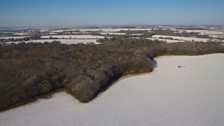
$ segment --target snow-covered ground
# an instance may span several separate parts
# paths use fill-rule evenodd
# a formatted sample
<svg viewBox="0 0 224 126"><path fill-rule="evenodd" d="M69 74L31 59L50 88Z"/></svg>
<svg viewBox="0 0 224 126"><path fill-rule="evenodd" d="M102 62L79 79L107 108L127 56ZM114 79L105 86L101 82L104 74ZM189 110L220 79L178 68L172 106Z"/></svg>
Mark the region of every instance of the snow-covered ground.
<svg viewBox="0 0 224 126"><path fill-rule="evenodd" d="M29 34L25 32L17 32L13 34L16 36L27 36Z"/></svg>
<svg viewBox="0 0 224 126"><path fill-rule="evenodd" d="M156 40L161 41L169 43L173 43L182 42L186 42L182 40L178 40L166 39L152 38L147 38L147 39L155 41L153 40Z"/></svg>
<svg viewBox="0 0 224 126"><path fill-rule="evenodd" d="M185 37L175 36L161 35L153 35L152 38L159 39L175 40L188 41L192 41L203 42L207 42L211 39L206 38L202 38L190 37Z"/></svg>
<svg viewBox="0 0 224 126"><path fill-rule="evenodd" d="M104 38L104 36L100 36L88 35L51 35L49 36L41 36L41 38L46 39L51 38L66 39L99 39Z"/></svg>
<svg viewBox="0 0 224 126"><path fill-rule="evenodd" d="M190 33L193 32L198 33L202 35L218 35L222 34L223 36L224 32L223 31L219 31L209 30L177 30L180 32L186 32Z"/></svg>
<svg viewBox="0 0 224 126"><path fill-rule="evenodd" d="M143 36L143 33L136 33L134 34L130 34L130 36Z"/></svg>
<svg viewBox="0 0 224 126"><path fill-rule="evenodd" d="M153 29L149 28L132 28L128 30L132 31L151 31Z"/></svg>
<svg viewBox="0 0 224 126"><path fill-rule="evenodd" d="M82 32L84 32L93 31L91 32L95 31L110 32L110 33L113 32L128 31L150 31L153 29L147 28L101 28L97 29L73 29L73 31L78 30Z"/></svg>
<svg viewBox="0 0 224 126"><path fill-rule="evenodd" d="M0 126L60 126L64 125L69 126L224 126L224 83L223 74L224 54L212 54L214 55L194 56L168 56L157 58L158 66L154 72L129 78L121 79L89 104L82 104L70 95L63 92L57 93L50 99L41 99L36 102L3 112L0 113Z"/></svg>
<svg viewBox="0 0 224 126"><path fill-rule="evenodd" d="M126 33L121 33L113 32L109 33L111 32L103 32L99 34L104 35L120 35L123 36L121 35L126 35Z"/></svg>
<svg viewBox="0 0 224 126"><path fill-rule="evenodd" d="M210 37L215 38L224 38L224 34L222 35L209 35Z"/></svg>
<svg viewBox="0 0 224 126"><path fill-rule="evenodd" d="M27 37L28 36L11 36L7 37L0 37L0 39L6 40L9 39L23 39Z"/></svg>
<svg viewBox="0 0 224 126"><path fill-rule="evenodd" d="M181 29L176 29L176 32L179 33L185 32L192 33L192 32L195 33L199 33L201 35L207 35L212 38L224 38L224 31L218 30L181 30L183 29L179 30Z"/></svg>
<svg viewBox="0 0 224 126"><path fill-rule="evenodd" d="M50 30L46 28L47 29L40 29L40 32L49 32Z"/></svg>
<svg viewBox="0 0 224 126"><path fill-rule="evenodd" d="M57 41L63 44L69 44L67 45L74 44L88 44L90 43L99 44L97 41L97 39L39 39L41 40L36 40L22 41L24 43L43 43L47 42L50 43L56 41ZM10 44L14 43L17 44L21 43L21 41L19 42L6 42L6 44Z"/></svg>

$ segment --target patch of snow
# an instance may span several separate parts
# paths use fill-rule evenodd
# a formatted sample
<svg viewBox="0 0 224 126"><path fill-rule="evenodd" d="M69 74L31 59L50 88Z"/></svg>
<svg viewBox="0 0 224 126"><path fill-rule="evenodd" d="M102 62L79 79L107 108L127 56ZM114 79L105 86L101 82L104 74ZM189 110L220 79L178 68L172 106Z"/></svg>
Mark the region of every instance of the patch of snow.
<svg viewBox="0 0 224 126"><path fill-rule="evenodd" d="M202 35L223 35L224 33L223 31L209 30L177 30L180 32L186 32L190 33L193 32L198 33Z"/></svg>
<svg viewBox="0 0 224 126"><path fill-rule="evenodd" d="M222 31L218 31L206 30L185 30L188 32L195 32L199 33L203 35L223 35L224 33Z"/></svg>
<svg viewBox="0 0 224 126"><path fill-rule="evenodd" d="M102 35L122 35L120 36L125 35L126 35L126 33L122 33L110 32L112 33L109 32L107 33L99 33Z"/></svg>
<svg viewBox="0 0 224 126"><path fill-rule="evenodd" d="M49 35L56 35L58 33L50 32Z"/></svg>
<svg viewBox="0 0 224 126"><path fill-rule="evenodd" d="M175 36L161 35L153 35L152 38L163 39L177 40L188 41L192 41L203 42L207 42L211 39L206 38L202 38L190 37L185 37Z"/></svg>
<svg viewBox="0 0 224 126"><path fill-rule="evenodd" d="M142 36L144 34L142 33L138 33L134 34L129 34L132 36Z"/></svg>
<svg viewBox="0 0 224 126"><path fill-rule="evenodd" d="M153 29L145 28L114 28L116 29L110 28L100 28L98 29L77 29L81 32L96 31L108 32L106 33L111 32L109 33L114 32L127 31L131 30L129 31L150 31Z"/></svg>
<svg viewBox="0 0 224 126"><path fill-rule="evenodd" d="M16 36L27 36L29 34L25 32L17 32L13 34Z"/></svg>
<svg viewBox="0 0 224 126"><path fill-rule="evenodd" d="M89 43L97 44L101 44L97 42L97 39L41 39L39 40L31 40L27 41L11 42L6 42L6 44L11 44L15 43L13 44L26 43L42 43L49 42L47 43L55 42L53 41L59 42L63 44L69 44L67 45L74 44L91 44Z"/></svg>
<svg viewBox="0 0 224 126"><path fill-rule="evenodd" d="M57 33L61 33L65 31L63 30L55 30L50 32Z"/></svg>
<svg viewBox="0 0 224 126"><path fill-rule="evenodd" d="M104 36L100 36L88 35L52 35L48 36L41 36L42 39L56 38L61 39L100 39L104 38Z"/></svg>
<svg viewBox="0 0 224 126"><path fill-rule="evenodd" d="M23 39L27 37L28 36L10 36L6 37L0 37L0 39L6 40L9 39Z"/></svg>
<svg viewBox="0 0 224 126"><path fill-rule="evenodd" d="M49 30L47 29L41 29L40 32L49 32Z"/></svg>
<svg viewBox="0 0 224 126"><path fill-rule="evenodd" d="M155 40L162 41L169 43L173 43L182 42L186 42L182 40L178 40L166 39L152 38L147 38L147 39L155 41Z"/></svg>

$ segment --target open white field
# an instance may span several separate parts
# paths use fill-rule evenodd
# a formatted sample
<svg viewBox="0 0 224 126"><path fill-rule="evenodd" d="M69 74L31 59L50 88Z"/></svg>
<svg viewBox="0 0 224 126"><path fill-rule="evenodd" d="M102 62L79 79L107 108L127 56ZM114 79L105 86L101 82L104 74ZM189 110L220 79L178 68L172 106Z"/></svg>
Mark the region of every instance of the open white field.
<svg viewBox="0 0 224 126"><path fill-rule="evenodd" d="M23 39L27 37L28 36L10 36L6 37L0 37L0 39L4 40L13 39Z"/></svg>
<svg viewBox="0 0 224 126"><path fill-rule="evenodd" d="M89 32L100 31L108 33L118 32L125 31L150 31L153 29L149 28L100 28L96 29L73 29L70 31L74 31L79 30L81 32Z"/></svg>
<svg viewBox="0 0 224 126"><path fill-rule="evenodd" d="M107 33L109 32L103 32L99 34L104 35L122 35L120 36L125 35L127 34L125 33L121 33L113 32L109 33L111 32Z"/></svg>
<svg viewBox="0 0 224 126"><path fill-rule="evenodd" d="M28 33L24 32L17 32L12 35L19 36L28 36Z"/></svg>
<svg viewBox="0 0 224 126"><path fill-rule="evenodd" d="M127 28L100 28L98 29L80 29L81 32L96 31L109 32L115 32L126 31L129 29Z"/></svg>
<svg viewBox="0 0 224 126"><path fill-rule="evenodd" d="M207 42L211 39L206 38L202 38L190 37L185 37L175 36L161 35L153 35L152 38L159 39L175 40L188 41L192 41L203 42Z"/></svg>
<svg viewBox="0 0 224 126"><path fill-rule="evenodd" d="M183 40L177 40L171 39L167 39L153 38L147 38L147 39L155 41L153 40L156 40L161 41L169 43L173 43L182 42L186 42Z"/></svg>
<svg viewBox="0 0 224 126"><path fill-rule="evenodd" d="M3 112L0 113L0 126L60 126L64 125L69 126L224 126L224 81L223 77L224 73L223 67L224 61L224 54L212 54L214 55L194 56L168 56L157 58L158 66L153 73L146 74L120 80L94 100L87 104L81 104L71 96L63 92L57 93L50 99L41 99L36 102Z"/></svg>
<svg viewBox="0 0 224 126"><path fill-rule="evenodd" d="M42 39L38 40L35 40L23 41L23 43L43 43L47 42L50 43L56 41L57 41L63 44L69 44L67 45L74 44L88 44L90 43L99 44L97 41L97 39ZM11 43L18 44L22 42L20 42L7 42L7 44L13 44Z"/></svg>
<svg viewBox="0 0 224 126"><path fill-rule="evenodd" d="M224 31L218 30L179 30L181 29L175 31L179 33L185 32L192 33L192 32L195 33L199 33L201 35L207 35L212 38L224 38Z"/></svg>
<svg viewBox="0 0 224 126"><path fill-rule="evenodd" d="M100 36L88 35L52 35L48 36L41 36L42 39L56 38L59 39L100 39L104 38L104 36Z"/></svg>
<svg viewBox="0 0 224 126"><path fill-rule="evenodd" d="M198 33L202 35L223 35L224 33L223 31L219 31L209 30L177 30L180 32L186 32L190 33L193 32Z"/></svg>

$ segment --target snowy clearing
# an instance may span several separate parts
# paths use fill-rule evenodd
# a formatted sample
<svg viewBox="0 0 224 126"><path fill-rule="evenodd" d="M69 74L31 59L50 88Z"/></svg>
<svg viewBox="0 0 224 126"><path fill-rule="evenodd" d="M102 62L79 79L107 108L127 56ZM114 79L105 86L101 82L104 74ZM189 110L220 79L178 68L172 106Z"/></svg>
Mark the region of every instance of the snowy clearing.
<svg viewBox="0 0 224 126"><path fill-rule="evenodd" d="M135 34L130 34L130 36L143 36L143 33L137 33Z"/></svg>
<svg viewBox="0 0 224 126"><path fill-rule="evenodd" d="M150 31L153 29L147 28L113 28L115 29L111 28L100 28L98 29L72 29L74 30L78 30L82 32L86 32L91 31L89 32L98 31L107 32L108 34L108 32L112 33L113 32L128 31Z"/></svg>
<svg viewBox="0 0 224 126"><path fill-rule="evenodd" d="M125 35L127 34L125 33L119 33L113 32L115 33L99 33L102 35L122 35L120 36Z"/></svg>
<svg viewBox="0 0 224 126"><path fill-rule="evenodd" d="M9 36L7 37L0 37L0 39L4 40L13 39L23 39L29 36Z"/></svg>
<svg viewBox="0 0 224 126"><path fill-rule="evenodd" d="M65 39L100 39L104 38L104 36L100 36L88 35L52 35L50 36L41 36L41 38L46 39L50 38Z"/></svg>
<svg viewBox="0 0 224 126"><path fill-rule="evenodd" d="M224 32L220 31L204 30L186 30L186 32L190 32L188 33L193 32L200 33L202 35L223 35L224 33Z"/></svg>
<svg viewBox="0 0 224 126"><path fill-rule="evenodd" d="M13 44L26 43L43 43L47 42L50 43L55 41L59 42L63 44L69 44L67 45L74 44L88 44L92 43L97 44L101 44L97 42L97 39L41 39L39 40L31 40L27 41L13 42L6 42L6 44L11 44L15 43Z"/></svg>
<svg viewBox="0 0 224 126"><path fill-rule="evenodd" d="M208 42L210 40L207 38L203 38L189 37L184 37L174 36L160 35L153 35L152 38L163 39L175 40L190 41L204 42Z"/></svg>
<svg viewBox="0 0 224 126"><path fill-rule="evenodd" d="M27 36L29 34L25 32L17 32L13 34L16 36Z"/></svg>
<svg viewBox="0 0 224 126"><path fill-rule="evenodd" d="M147 38L147 39L155 41L155 40L162 41L169 43L173 43L182 42L186 42L182 40L177 40L165 39L151 38Z"/></svg>

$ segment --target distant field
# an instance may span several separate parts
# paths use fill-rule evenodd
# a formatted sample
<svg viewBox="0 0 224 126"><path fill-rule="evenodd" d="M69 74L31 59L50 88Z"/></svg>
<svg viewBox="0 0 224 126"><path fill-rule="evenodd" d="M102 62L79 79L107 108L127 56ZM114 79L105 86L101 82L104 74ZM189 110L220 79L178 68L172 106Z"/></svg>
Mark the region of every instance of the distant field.
<svg viewBox="0 0 224 126"><path fill-rule="evenodd" d="M95 44L99 44L97 41L97 39L39 39L41 40L36 40L22 41L24 43L42 43L49 42L47 43L55 42L59 42L63 44L69 44L67 45L74 44L88 44L92 43ZM20 42L7 42L7 44L13 44L11 43L18 44L22 42Z"/></svg>

